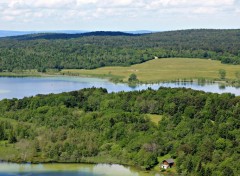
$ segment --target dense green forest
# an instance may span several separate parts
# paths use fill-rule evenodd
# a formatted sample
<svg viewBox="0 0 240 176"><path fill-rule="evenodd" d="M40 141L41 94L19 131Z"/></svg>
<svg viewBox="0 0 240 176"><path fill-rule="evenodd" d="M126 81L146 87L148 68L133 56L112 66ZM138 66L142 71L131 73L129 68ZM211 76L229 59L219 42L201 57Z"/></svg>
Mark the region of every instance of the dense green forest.
<svg viewBox="0 0 240 176"><path fill-rule="evenodd" d="M4 156L7 151L1 153L0 160L19 161L28 161L79 162L86 162L90 159L102 158L101 161L117 163L140 166L146 169L150 169L157 164L157 157L169 154L176 160L176 169L179 174L190 175L209 176L213 175L226 176L238 175L240 171L239 165L240 161L240 98L230 94L216 94L182 88L177 89L161 88L157 91L149 89L142 91L109 93L104 89L91 88L67 93L44 95L20 99L0 100L0 147L7 147L11 154ZM158 114L164 116L158 124L152 122L147 114Z"/></svg>
<svg viewBox="0 0 240 176"><path fill-rule="evenodd" d="M43 70L47 68L53 68L57 69L68 68L91 69L106 66L126 66L143 62L156 58L180 57L195 58L209 58L219 60L223 63L240 64L240 30L188 30L164 32L140 35L136 35L118 32L96 32L81 34L36 34L13 37L0 38L0 71L7 71L33 69Z"/></svg>

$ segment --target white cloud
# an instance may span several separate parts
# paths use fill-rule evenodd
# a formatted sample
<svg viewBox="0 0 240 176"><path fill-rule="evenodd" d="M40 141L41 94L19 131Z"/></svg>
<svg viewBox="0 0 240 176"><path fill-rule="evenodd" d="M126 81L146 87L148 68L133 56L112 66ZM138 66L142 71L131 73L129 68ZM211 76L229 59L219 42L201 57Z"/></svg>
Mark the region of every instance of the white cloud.
<svg viewBox="0 0 240 176"><path fill-rule="evenodd" d="M173 8L181 8L183 9L189 7L196 7L196 6L201 8L202 7L212 7L229 6L234 5L235 0L197 0L199 1L195 0L153 0L149 2L146 7L149 9Z"/></svg>
<svg viewBox="0 0 240 176"><path fill-rule="evenodd" d="M73 25L77 22L87 21L90 23L99 23L98 19L104 19L103 24L106 21L117 21L122 20L122 22L133 20L142 21L142 19L146 20L142 24L148 24L148 19L159 21L162 21L162 18L176 18L176 16L184 18L190 16L198 18L209 15L209 18L220 15L232 13L234 18L239 15L240 3L236 0L0 0L0 23L4 23L4 21L17 21L25 23L33 22L37 21L43 25L54 24L62 20L67 20L63 23L69 24L72 23ZM117 24L121 26L121 23Z"/></svg>
<svg viewBox="0 0 240 176"><path fill-rule="evenodd" d="M214 14L218 12L220 10L218 8L212 7L199 7L195 9L193 9L193 13L200 14L206 14L204 15L209 14Z"/></svg>
<svg viewBox="0 0 240 176"><path fill-rule="evenodd" d="M5 15L7 16L2 16L2 19L6 21L13 21L15 18L12 16L11 16Z"/></svg>
<svg viewBox="0 0 240 176"><path fill-rule="evenodd" d="M234 0L194 0L196 1L192 0L155 0L163 4L171 6L171 5L174 6L182 5L193 6L197 5L204 6L211 6L228 5L232 5L234 2Z"/></svg>

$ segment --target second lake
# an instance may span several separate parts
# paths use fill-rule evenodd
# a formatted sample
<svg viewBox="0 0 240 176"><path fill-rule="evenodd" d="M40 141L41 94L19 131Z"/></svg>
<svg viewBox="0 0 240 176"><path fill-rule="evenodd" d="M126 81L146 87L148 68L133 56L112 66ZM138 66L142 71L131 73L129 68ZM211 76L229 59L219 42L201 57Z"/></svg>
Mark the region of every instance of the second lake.
<svg viewBox="0 0 240 176"><path fill-rule="evenodd" d="M6 98L10 99L11 98L20 98L32 96L39 94L43 94L56 93L67 92L87 88L95 87L100 88L98 87L106 88L110 92L130 91L139 90L143 90L148 88L157 89L161 87L167 87L176 88L181 87L190 88L196 90L201 90L206 92L221 93L231 93L236 95L240 95L240 88L232 87L223 87L217 83L209 84L207 83L202 85L195 82L187 82L165 83L145 84L141 84L134 86L129 86L128 84L120 83L113 83L106 79L91 78L79 77L71 77L63 76L61 77L19 77L15 78L11 77L0 77L0 100Z"/></svg>

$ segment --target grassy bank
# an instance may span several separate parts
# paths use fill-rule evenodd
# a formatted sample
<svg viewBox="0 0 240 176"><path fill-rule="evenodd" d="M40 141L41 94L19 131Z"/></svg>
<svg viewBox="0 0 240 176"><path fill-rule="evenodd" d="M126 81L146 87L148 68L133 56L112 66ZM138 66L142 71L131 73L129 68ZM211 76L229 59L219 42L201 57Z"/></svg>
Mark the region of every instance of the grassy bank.
<svg viewBox="0 0 240 176"><path fill-rule="evenodd" d="M0 72L0 77L40 77L41 75L40 73L34 72L29 72L23 71L25 72Z"/></svg>
<svg viewBox="0 0 240 176"><path fill-rule="evenodd" d="M15 70L11 72L0 72L0 77L36 77L49 76L57 74L57 72L52 70L47 71L49 72L44 73L38 72L38 71L34 69L32 70Z"/></svg>
<svg viewBox="0 0 240 176"><path fill-rule="evenodd" d="M222 65L220 61L201 59L177 58L170 58L166 59L157 59L153 60L140 64L133 65L129 67L105 67L91 70L79 69L65 69L61 71L62 74L67 75L83 76L102 77L114 79L119 79L127 82L129 75L133 73L137 75L138 79L142 82L154 82L169 81L181 79L189 80L192 79L202 79L202 78L210 80L214 80L219 79L219 70L222 69L226 70L226 79L232 80L236 78L235 73L240 70L240 65L231 65L223 64Z"/></svg>
<svg viewBox="0 0 240 176"><path fill-rule="evenodd" d="M0 72L0 77L36 77L51 76L58 75L58 71L57 71L53 69L46 70L48 71L44 73L40 72L39 72L35 69L31 69L33 70L15 70L11 72Z"/></svg>

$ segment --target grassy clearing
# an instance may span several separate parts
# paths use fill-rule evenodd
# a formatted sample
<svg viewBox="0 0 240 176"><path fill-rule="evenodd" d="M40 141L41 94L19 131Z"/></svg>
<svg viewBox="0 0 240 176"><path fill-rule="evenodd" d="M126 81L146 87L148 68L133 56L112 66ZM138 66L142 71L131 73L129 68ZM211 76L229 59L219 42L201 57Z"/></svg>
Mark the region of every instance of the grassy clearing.
<svg viewBox="0 0 240 176"><path fill-rule="evenodd" d="M146 114L150 119L150 120L156 124L160 123L158 122L162 120L162 115Z"/></svg>
<svg viewBox="0 0 240 176"><path fill-rule="evenodd" d="M123 79L126 83L130 74L135 73L140 81L145 82L153 82L168 81L180 79L199 79L203 78L208 79L218 79L219 77L218 70L222 69L226 70L227 75L226 76L227 79L235 79L235 73L240 70L240 65L231 65L223 64L219 61L210 60L202 59L180 58L168 58L164 59L157 59L153 60L140 64L133 65L129 67L105 67L92 70L78 69L65 69L61 71L62 74L82 76L105 77L110 77L110 78L115 76Z"/></svg>

